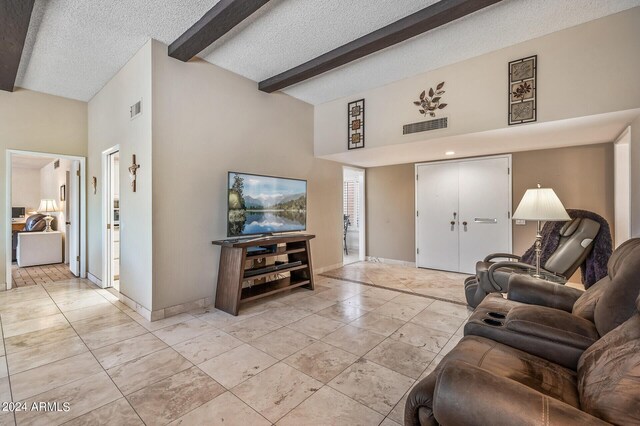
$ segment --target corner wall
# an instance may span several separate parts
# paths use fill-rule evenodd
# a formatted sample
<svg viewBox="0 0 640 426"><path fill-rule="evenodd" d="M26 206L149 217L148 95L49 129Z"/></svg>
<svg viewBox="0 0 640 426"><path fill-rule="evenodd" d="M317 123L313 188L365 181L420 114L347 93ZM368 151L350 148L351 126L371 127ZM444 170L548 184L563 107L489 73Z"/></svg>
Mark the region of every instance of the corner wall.
<svg viewBox="0 0 640 426"><path fill-rule="evenodd" d="M184 63L168 57L166 45L153 41L153 259L154 281L153 309L158 310L172 306L214 296L216 290L217 272L220 250L210 241L226 237L227 171L237 171L296 178L308 180L308 232L317 234L311 243L314 269L342 263L342 169L340 164L313 158L313 106L283 94L266 94L259 91L255 82L198 59Z"/></svg>
<svg viewBox="0 0 640 426"><path fill-rule="evenodd" d="M366 170L366 198L367 255L387 259L415 262L415 175L414 164L403 164L393 166L370 168Z"/></svg>
<svg viewBox="0 0 640 426"><path fill-rule="evenodd" d="M514 153L512 162L513 172L513 212L516 209L526 190L535 187L538 182L544 187L552 187L567 209L582 209L592 211L604 217L609 224L613 237L615 220L614 209L614 160L612 143ZM535 238L536 226L535 222L527 221L527 225L513 225L513 252L520 255L530 247Z"/></svg>
<svg viewBox="0 0 640 426"><path fill-rule="evenodd" d="M4 206L6 196L6 150L11 149L77 156L87 156L87 103L17 88L13 93L0 91L0 163L2 168L0 190L0 198ZM7 237L5 225L11 220L6 215L6 209L0 209L0 238L5 242ZM0 244L0 264L1 282L5 281L6 273L6 259L5 244Z"/></svg>
<svg viewBox="0 0 640 426"><path fill-rule="evenodd" d="M151 41L149 41L136 54L88 103L89 155L87 170L88 230L88 271L96 277L102 280L103 232L102 228L103 202L103 183L102 152L116 145L120 146L121 165L120 170L120 227L121 237L120 292L148 310L152 309L152 229L153 225L152 196L152 84ZM138 171L137 192L132 192L127 168L130 164L133 153L141 167ZM132 120L129 114L129 107L142 99L142 114ZM97 189L95 195L91 186L91 176L97 177Z"/></svg>

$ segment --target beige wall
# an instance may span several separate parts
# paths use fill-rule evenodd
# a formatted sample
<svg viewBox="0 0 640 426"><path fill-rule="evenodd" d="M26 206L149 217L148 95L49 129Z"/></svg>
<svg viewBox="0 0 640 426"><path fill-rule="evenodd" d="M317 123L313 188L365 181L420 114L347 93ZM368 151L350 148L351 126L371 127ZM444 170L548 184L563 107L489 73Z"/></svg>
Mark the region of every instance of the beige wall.
<svg viewBox="0 0 640 426"><path fill-rule="evenodd" d="M367 256L415 262L415 177L414 164L404 164L385 167L370 168L366 170Z"/></svg>
<svg viewBox="0 0 640 426"><path fill-rule="evenodd" d="M41 195L40 169L28 167L20 167L12 166L12 206L19 207L25 207L27 211L37 209L39 206Z"/></svg>
<svg viewBox="0 0 640 426"><path fill-rule="evenodd" d="M630 152L631 158L631 183L630 187L631 195L631 237L640 237L640 115L632 123L630 128L631 142Z"/></svg>
<svg viewBox="0 0 640 426"><path fill-rule="evenodd" d="M315 111L315 154L322 156L346 151L347 128L344 124L347 103L355 99L366 98L366 149L457 135L507 128L507 101L505 92L508 79L507 62L535 54L538 55L538 123L636 108L640 107L640 84L636 84L640 61L638 42L640 38L640 6L629 10L435 70L354 95L316 106ZM402 125L425 120L412 103L423 89L433 87L444 80L446 92L443 99L448 105L440 114L449 118L449 129L403 136ZM606 88L602 94L594 102L594 93L599 93L600 88Z"/></svg>
<svg viewBox="0 0 640 426"><path fill-rule="evenodd" d="M614 218L613 203L613 144L602 144L545 150L521 152L513 154L513 211L516 208L526 189L534 187L538 182L544 186L552 187L567 208L585 209L593 211L603 216L609 223L613 231ZM411 262L415 261L415 220L414 195L415 187L414 164L406 164L367 169L367 255ZM526 226L513 226L513 253L521 254L532 245L535 235L535 224L528 222Z"/></svg>
<svg viewBox="0 0 640 426"><path fill-rule="evenodd" d="M613 236L614 218L614 198L613 143L517 153L513 154L513 209L515 210L526 189L535 187L538 182L544 187L552 187L566 208L590 210L603 216L609 222ZM515 254L521 254L530 247L535 237L535 223L527 222L527 226L513 226L513 249Z"/></svg>
<svg viewBox="0 0 640 426"><path fill-rule="evenodd" d="M120 249L120 292L150 311L152 304L152 146L151 121L152 117L151 58L151 42L148 42L107 84L89 103L88 110L89 153L87 177L89 181L88 187L88 263L89 273L102 280L103 231L102 226L103 203L102 152L119 144L121 161L120 174L121 189L120 194ZM133 153L141 167L138 172L137 192L132 193L127 168L131 163ZM131 121L129 113L130 106L142 99L142 114ZM97 191L94 195L90 184L92 175L98 179Z"/></svg>
<svg viewBox="0 0 640 426"><path fill-rule="evenodd" d="M6 197L5 191L6 185L6 149L11 149L77 156L87 156L87 103L25 90L18 89L12 93L0 91L0 163L2 168L0 190L0 199L4 201ZM4 281L6 276L6 262L5 243L0 246L0 266L1 280ZM11 219L6 217L6 209L0 209L0 222L6 223ZM6 227L2 226L0 230L0 235L4 242L7 238Z"/></svg>
<svg viewBox="0 0 640 426"><path fill-rule="evenodd" d="M314 268L341 263L341 234L342 170L339 164L313 158L313 106L281 94L266 94L258 91L256 83L203 61L193 60L186 64L168 57L165 44L154 42L153 66L153 210L154 218L153 249L154 283L153 310L212 296L215 292L219 251L210 241L226 237L227 171L239 171L304 179L308 179L308 231L317 235L312 244Z"/></svg>

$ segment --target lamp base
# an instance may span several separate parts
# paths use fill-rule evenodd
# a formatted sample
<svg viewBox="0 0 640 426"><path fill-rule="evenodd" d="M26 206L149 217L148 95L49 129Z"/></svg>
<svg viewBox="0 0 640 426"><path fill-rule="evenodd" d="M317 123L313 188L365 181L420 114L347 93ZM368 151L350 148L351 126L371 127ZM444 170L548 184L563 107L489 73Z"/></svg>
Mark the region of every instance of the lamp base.
<svg viewBox="0 0 640 426"><path fill-rule="evenodd" d="M536 237L535 244L536 266L536 271L533 277L538 278L542 278L540 271L540 264L542 249L541 223L541 221L537 221Z"/></svg>
<svg viewBox="0 0 640 426"><path fill-rule="evenodd" d="M49 216L45 216L46 226L44 230L44 232L52 232L53 230L51 227L51 222L52 222L54 218L52 216L48 215Z"/></svg>

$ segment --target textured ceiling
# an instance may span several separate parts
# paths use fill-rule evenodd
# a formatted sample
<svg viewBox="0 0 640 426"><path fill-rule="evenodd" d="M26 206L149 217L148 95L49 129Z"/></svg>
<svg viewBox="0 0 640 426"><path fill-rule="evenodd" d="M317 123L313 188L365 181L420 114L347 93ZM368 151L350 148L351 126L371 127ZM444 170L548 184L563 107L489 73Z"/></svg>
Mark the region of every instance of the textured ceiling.
<svg viewBox="0 0 640 426"><path fill-rule="evenodd" d="M173 41L217 3L217 0L37 0L25 47L17 81L17 85L28 89L86 101L93 97L151 37L168 44Z"/></svg>
<svg viewBox="0 0 640 426"><path fill-rule="evenodd" d="M213 6L217 0L37 0L18 79L18 86L39 91L89 101L150 37L169 44ZM314 105L414 75L640 5L640 0L505 0L500 3L457 21L283 91ZM199 55L208 61L256 81L260 81L293 67L427 6L436 0L272 0L255 14Z"/></svg>

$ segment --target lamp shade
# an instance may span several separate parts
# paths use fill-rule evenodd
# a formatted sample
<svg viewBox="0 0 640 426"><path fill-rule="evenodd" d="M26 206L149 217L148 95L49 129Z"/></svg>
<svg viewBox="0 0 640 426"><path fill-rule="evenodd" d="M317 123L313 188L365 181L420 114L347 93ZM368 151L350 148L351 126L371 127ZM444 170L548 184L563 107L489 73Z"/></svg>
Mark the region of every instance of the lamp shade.
<svg viewBox="0 0 640 426"><path fill-rule="evenodd" d="M513 216L513 219L544 221L568 221L570 218L562 203L555 193L552 188L536 188L534 189L528 189L525 193Z"/></svg>
<svg viewBox="0 0 640 426"><path fill-rule="evenodd" d="M56 203L54 199L42 199L39 206L38 211L41 212L53 212L58 211L58 208Z"/></svg>

